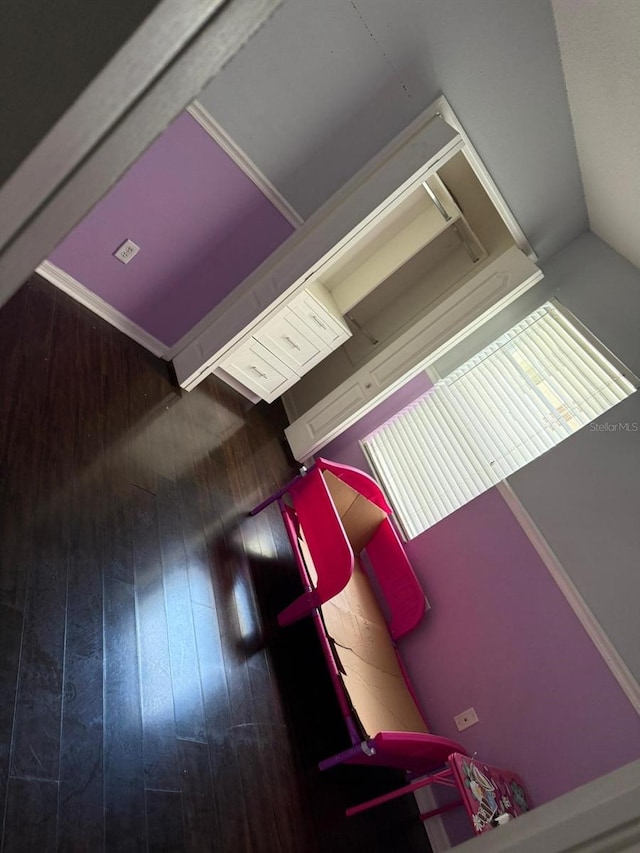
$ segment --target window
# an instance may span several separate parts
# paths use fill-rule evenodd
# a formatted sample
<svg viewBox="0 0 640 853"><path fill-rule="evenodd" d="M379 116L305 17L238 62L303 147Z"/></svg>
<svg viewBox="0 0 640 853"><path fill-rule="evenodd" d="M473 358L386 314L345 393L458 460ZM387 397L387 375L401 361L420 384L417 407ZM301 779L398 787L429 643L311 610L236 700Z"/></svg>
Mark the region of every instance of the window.
<svg viewBox="0 0 640 853"><path fill-rule="evenodd" d="M363 449L396 511L397 518L407 538L413 538L450 513L545 452L631 394L637 385L634 378L555 302L544 305L443 380L437 382L429 392L363 440Z"/></svg>

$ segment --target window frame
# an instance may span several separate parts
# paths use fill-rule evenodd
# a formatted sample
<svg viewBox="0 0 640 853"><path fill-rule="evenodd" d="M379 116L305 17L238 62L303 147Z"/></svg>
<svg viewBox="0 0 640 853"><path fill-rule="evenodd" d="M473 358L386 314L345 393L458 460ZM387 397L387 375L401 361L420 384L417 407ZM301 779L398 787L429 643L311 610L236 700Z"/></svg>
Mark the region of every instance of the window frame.
<svg viewBox="0 0 640 853"><path fill-rule="evenodd" d="M565 305L556 297L547 298L495 339L497 340L537 311L548 305L552 306L599 354L636 389L628 395L635 393L640 389L640 378L629 368ZM433 524L416 534L409 533L394 503L393 497L388 494L384 478L376 461L367 444L368 435L359 442L360 448L376 480L385 493L394 511L394 520L404 542L411 541L430 529ZM433 364L425 366L425 371L435 386L437 382L443 381L446 377L441 376ZM489 341L472 356L450 371L449 375L471 360L495 341ZM554 447L588 425L586 424L556 442ZM506 481L508 474L492 486L485 488L480 494ZM390 418L369 435L382 428L394 418ZM547 451L543 451L523 466L533 462ZM456 510L453 510L439 520L443 519ZM466 505L472 498L458 508ZM408 409L415 404L409 404ZM613 406L603 412L609 411Z"/></svg>

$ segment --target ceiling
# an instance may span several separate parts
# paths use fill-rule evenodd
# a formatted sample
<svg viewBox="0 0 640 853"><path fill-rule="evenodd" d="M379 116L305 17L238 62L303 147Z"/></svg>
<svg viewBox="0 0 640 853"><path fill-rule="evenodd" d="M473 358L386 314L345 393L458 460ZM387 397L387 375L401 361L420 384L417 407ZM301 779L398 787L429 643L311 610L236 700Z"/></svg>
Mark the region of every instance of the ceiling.
<svg viewBox="0 0 640 853"><path fill-rule="evenodd" d="M640 268L640 5L637 0L553 0L553 5L591 230L634 264Z"/></svg>
<svg viewBox="0 0 640 853"><path fill-rule="evenodd" d="M587 228L587 216L550 0L332 0L286 0L257 34L204 91L198 99L305 219L442 93L446 96L542 262Z"/></svg>

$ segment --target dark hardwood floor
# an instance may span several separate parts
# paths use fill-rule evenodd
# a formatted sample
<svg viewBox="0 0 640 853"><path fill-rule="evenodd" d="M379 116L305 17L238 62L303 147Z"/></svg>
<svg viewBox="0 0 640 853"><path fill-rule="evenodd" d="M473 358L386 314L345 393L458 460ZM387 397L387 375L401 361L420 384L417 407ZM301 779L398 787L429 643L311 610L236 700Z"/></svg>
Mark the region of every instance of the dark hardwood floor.
<svg viewBox="0 0 640 853"><path fill-rule="evenodd" d="M390 787L398 777L371 769L341 768L319 773L317 760L345 746L345 733L312 626L304 623L279 631L274 615L298 592L298 582L277 509L248 520L245 511L291 475L280 441L284 420L280 406L252 406L213 378L184 395L171 382L166 365L35 276L0 311L0 817L2 853L64 851L253 851L257 852L428 851L427 840L410 797L347 821L343 808Z"/></svg>

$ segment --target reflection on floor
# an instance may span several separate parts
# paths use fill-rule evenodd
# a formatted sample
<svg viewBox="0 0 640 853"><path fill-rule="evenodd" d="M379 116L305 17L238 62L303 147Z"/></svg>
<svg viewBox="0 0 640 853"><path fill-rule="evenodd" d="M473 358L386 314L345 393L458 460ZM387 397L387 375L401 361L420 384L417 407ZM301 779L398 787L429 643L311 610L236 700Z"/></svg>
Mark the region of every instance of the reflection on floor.
<svg viewBox="0 0 640 853"><path fill-rule="evenodd" d="M35 277L0 312L0 817L3 821L3 853L61 851L324 851L425 851L427 843L411 799L347 821L343 808L387 788L396 781L385 773L345 768L319 774L316 761L344 746L345 733L311 626L303 623L281 632L275 626L275 613L296 594L298 581L276 509L249 520L244 512L291 474L280 443L284 418L278 405L253 407L221 383L210 380L184 396L171 383L166 365Z"/></svg>

